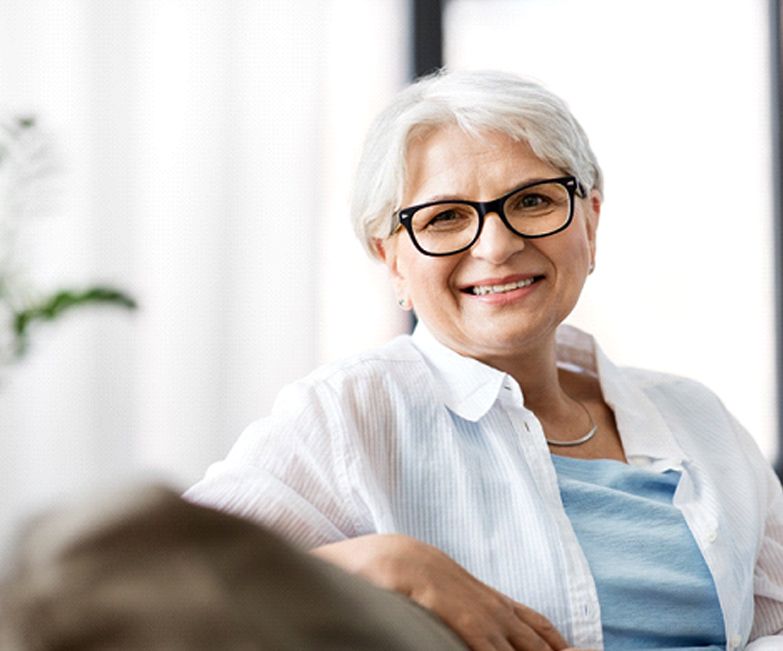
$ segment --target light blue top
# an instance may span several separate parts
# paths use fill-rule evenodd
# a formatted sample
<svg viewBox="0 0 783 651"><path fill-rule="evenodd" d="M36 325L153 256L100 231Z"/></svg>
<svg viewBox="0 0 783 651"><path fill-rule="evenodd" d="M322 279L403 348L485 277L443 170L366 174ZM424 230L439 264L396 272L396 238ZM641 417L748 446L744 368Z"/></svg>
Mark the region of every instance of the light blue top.
<svg viewBox="0 0 783 651"><path fill-rule="evenodd" d="M680 511L671 502L681 474L674 470L658 473L610 460L581 460L552 455L565 509L593 573L601 609L601 617L606 651L627 651L631 649L663 649L667 651L717 650L726 648L723 617L712 577L700 551Z"/></svg>

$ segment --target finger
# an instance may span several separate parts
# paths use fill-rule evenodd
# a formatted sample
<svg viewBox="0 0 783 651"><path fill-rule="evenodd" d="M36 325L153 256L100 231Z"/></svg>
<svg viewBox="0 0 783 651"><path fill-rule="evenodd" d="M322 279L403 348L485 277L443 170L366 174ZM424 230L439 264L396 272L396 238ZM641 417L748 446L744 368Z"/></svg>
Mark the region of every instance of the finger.
<svg viewBox="0 0 783 651"><path fill-rule="evenodd" d="M508 639L511 644L514 651L555 651L550 645L533 631L530 629L530 634L520 634L518 633L510 635Z"/></svg>
<svg viewBox="0 0 783 651"><path fill-rule="evenodd" d="M555 651L551 645L536 631L531 627L520 619L516 619L513 629L507 636L508 640L512 645L514 651Z"/></svg>
<svg viewBox="0 0 783 651"><path fill-rule="evenodd" d="M546 643L543 639L538 636L531 638L527 636L513 636L509 638L513 651L554 651L551 646Z"/></svg>
<svg viewBox="0 0 783 651"><path fill-rule="evenodd" d="M488 639L485 639L480 642L475 644L468 644L470 651L516 651L514 647L505 639L492 640Z"/></svg>
<svg viewBox="0 0 783 651"><path fill-rule="evenodd" d="M563 651L569 647L568 643L562 636L555 626L545 617L541 614L521 604L514 602L514 611L518 618L528 626L555 651Z"/></svg>

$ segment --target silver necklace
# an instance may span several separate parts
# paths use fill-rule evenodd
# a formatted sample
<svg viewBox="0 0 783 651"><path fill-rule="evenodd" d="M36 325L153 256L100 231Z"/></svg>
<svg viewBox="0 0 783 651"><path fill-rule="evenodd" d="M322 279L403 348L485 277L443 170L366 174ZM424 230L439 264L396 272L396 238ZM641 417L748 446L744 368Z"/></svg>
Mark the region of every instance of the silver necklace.
<svg viewBox="0 0 783 651"><path fill-rule="evenodd" d="M577 400L578 403L588 416L591 426L590 430L584 435L578 439L567 441L552 439L545 437L546 442L550 445L564 447L573 447L581 445L592 439L596 434L598 430L597 426L592 416L582 402Z"/></svg>

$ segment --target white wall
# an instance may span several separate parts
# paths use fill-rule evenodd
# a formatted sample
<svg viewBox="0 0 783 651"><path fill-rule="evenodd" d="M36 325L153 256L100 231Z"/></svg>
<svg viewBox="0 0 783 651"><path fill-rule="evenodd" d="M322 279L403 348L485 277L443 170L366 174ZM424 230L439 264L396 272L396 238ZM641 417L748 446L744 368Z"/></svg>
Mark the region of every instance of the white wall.
<svg viewBox="0 0 783 651"><path fill-rule="evenodd" d="M446 61L451 67L500 68L535 77L566 99L585 129L606 175L606 195L599 233L597 269L570 321L596 334L604 348L619 363L658 369L696 378L714 389L754 436L771 459L776 453L776 432L771 161L768 19L766 1L662 0L635 3L618 0L450 0L447 16Z"/></svg>

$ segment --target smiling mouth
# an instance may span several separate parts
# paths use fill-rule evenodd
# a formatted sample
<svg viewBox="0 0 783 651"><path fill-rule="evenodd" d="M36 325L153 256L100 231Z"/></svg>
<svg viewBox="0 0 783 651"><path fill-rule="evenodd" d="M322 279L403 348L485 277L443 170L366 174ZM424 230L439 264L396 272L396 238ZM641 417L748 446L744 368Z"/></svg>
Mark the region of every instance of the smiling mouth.
<svg viewBox="0 0 783 651"><path fill-rule="evenodd" d="M478 285L467 288L463 291L467 293L480 296L494 294L500 294L530 286L541 277L531 277L519 281L502 284L492 285Z"/></svg>

